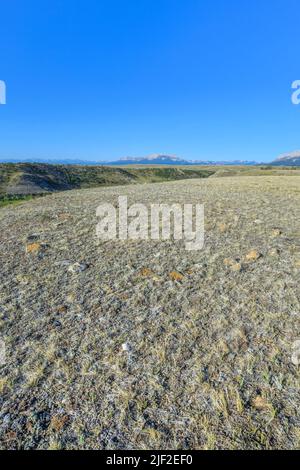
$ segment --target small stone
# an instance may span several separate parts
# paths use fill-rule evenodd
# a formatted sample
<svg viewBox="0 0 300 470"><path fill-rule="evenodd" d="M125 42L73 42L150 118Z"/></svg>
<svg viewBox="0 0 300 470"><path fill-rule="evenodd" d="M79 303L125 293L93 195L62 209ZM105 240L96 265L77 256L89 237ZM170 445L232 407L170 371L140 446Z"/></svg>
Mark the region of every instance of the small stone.
<svg viewBox="0 0 300 470"><path fill-rule="evenodd" d="M39 243L31 243L26 246L26 253L31 254L35 254L39 252L41 248L41 244Z"/></svg>
<svg viewBox="0 0 300 470"><path fill-rule="evenodd" d="M155 274L154 273L151 269L145 267L141 269L140 274L141 276L146 277L151 277Z"/></svg>
<svg viewBox="0 0 300 470"><path fill-rule="evenodd" d="M234 263L234 264L230 266L232 267L230 267L233 272L237 272L241 271L242 267L243 266L239 263Z"/></svg>
<svg viewBox="0 0 300 470"><path fill-rule="evenodd" d="M247 262L254 262L259 259L262 255L256 250L251 250L246 256L245 258Z"/></svg>
<svg viewBox="0 0 300 470"><path fill-rule="evenodd" d="M81 263L77 262L68 267L68 272L75 273L83 272L88 269L89 265L85 263Z"/></svg>
<svg viewBox="0 0 300 470"><path fill-rule="evenodd" d="M219 231L222 233L226 232L227 228L227 225L224 223L220 223L218 226Z"/></svg>
<svg viewBox="0 0 300 470"><path fill-rule="evenodd" d="M130 347L129 343L125 342L127 343L123 343L121 347L122 349L122 351L127 352L129 352L131 349L131 345Z"/></svg>
<svg viewBox="0 0 300 470"><path fill-rule="evenodd" d="M280 229L274 228L276 229L273 229L271 233L272 237L274 237L274 238L279 236L283 233L282 232Z"/></svg>
<svg viewBox="0 0 300 470"><path fill-rule="evenodd" d="M63 220L67 220L72 217L71 216L69 213L61 213L57 215L59 216L58 217L59 219L65 221Z"/></svg>
<svg viewBox="0 0 300 470"><path fill-rule="evenodd" d="M291 360L293 364L293 365L298 366L300 365L300 340L298 340L294 342L292 346L292 353Z"/></svg>
<svg viewBox="0 0 300 470"><path fill-rule="evenodd" d="M261 395L257 395L252 401L252 406L256 409L260 411L266 410L270 408L271 406L271 404L267 402L267 400L263 397Z"/></svg>
<svg viewBox="0 0 300 470"><path fill-rule="evenodd" d="M268 256L275 257L279 256L280 252L277 248L274 248L270 249L268 253L270 255Z"/></svg>
<svg viewBox="0 0 300 470"><path fill-rule="evenodd" d="M169 275L169 276L172 281L177 281L179 282L183 280L184 278L184 276L180 273L176 271L172 271Z"/></svg>
<svg viewBox="0 0 300 470"><path fill-rule="evenodd" d="M300 364L300 351L298 352L294 352L291 357L291 359L292 363L296 366L299 366Z"/></svg>
<svg viewBox="0 0 300 470"><path fill-rule="evenodd" d="M224 265L230 268L233 272L237 272L241 271L242 267L241 263L239 261L231 259L232 258L225 258L223 262L224 262Z"/></svg>

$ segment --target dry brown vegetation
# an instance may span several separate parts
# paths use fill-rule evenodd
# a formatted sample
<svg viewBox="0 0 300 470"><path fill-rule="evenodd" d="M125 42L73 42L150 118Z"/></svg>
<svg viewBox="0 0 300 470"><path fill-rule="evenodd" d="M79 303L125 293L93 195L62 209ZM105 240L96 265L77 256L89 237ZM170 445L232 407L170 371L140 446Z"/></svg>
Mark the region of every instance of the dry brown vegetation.
<svg viewBox="0 0 300 470"><path fill-rule="evenodd" d="M2 448L67 449L294 449L300 447L300 420L299 369L292 345L300 338L300 176L238 176L121 187L77 190L56 194L0 209L0 332L6 346L6 364L0 367L0 440ZM118 195L128 194L129 202L155 203L160 202L205 203L205 245L202 251L187 252L183 242L121 241L100 242L95 237L96 207L103 201L116 203Z"/></svg>

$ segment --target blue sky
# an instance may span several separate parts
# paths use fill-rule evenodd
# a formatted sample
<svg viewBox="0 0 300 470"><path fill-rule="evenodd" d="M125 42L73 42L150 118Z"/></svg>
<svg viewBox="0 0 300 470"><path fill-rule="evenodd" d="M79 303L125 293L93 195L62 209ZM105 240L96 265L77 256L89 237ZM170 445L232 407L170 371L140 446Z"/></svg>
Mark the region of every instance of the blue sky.
<svg viewBox="0 0 300 470"><path fill-rule="evenodd" d="M151 0L12 0L1 3L0 56L0 79L7 83L7 104L0 107L0 157L67 158L110 160L126 156L142 156L153 153L170 153L189 159L254 159L260 161L270 161L279 154L300 148L300 107L291 104L291 83L300 78L299 55L299 21L300 7L297 0Z"/></svg>

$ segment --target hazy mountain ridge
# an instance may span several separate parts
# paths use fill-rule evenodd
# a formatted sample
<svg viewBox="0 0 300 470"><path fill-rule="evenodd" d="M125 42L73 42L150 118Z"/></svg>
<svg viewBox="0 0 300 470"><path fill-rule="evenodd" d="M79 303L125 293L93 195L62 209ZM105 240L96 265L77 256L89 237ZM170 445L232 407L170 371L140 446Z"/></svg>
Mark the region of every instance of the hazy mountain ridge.
<svg viewBox="0 0 300 470"><path fill-rule="evenodd" d="M164 154L154 154L143 157L132 157L128 156L114 161L90 160L63 158L58 159L44 158L6 158L0 157L0 163L10 163L19 164L17 163L39 164L85 166L99 166L114 167L139 165L158 166L226 166L254 166L261 165L284 166L300 166L300 151L296 151L279 156L273 161L268 163L264 163L253 160L245 160L241 159L237 160L223 160L219 161L213 160L189 160L172 155Z"/></svg>
<svg viewBox="0 0 300 470"><path fill-rule="evenodd" d="M284 154L280 156L270 164L278 166L300 166L300 151L295 151L290 153Z"/></svg>
<svg viewBox="0 0 300 470"><path fill-rule="evenodd" d="M142 165L174 165L178 166L209 165L219 165L223 166L234 165L255 165L260 163L255 161L239 160L224 161L206 160L189 160L172 155L162 154L154 154L146 157L126 157L113 161L92 160L72 159L53 159L31 158L27 157L21 158L0 158L0 163L40 163L66 165L75 165L98 166L98 165L113 166Z"/></svg>
<svg viewBox="0 0 300 470"><path fill-rule="evenodd" d="M160 165L183 165L187 166L200 165L255 165L258 163L254 161L239 160L225 161L201 160L188 160L171 155L159 154L155 154L147 157L128 157L109 163L109 165Z"/></svg>

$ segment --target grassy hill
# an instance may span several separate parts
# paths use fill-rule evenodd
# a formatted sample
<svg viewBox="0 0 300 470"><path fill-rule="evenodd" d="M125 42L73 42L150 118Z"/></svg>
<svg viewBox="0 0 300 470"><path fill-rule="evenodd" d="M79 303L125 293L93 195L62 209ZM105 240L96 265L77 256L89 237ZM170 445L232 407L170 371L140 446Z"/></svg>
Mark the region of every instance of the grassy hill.
<svg viewBox="0 0 300 470"><path fill-rule="evenodd" d="M245 166L185 166L133 165L122 167L79 165L60 165L37 163L0 163L0 198L14 199L21 197L45 194L60 191L75 189L143 183L150 183L209 177L242 176L249 176L296 175L300 174L300 169L288 167L256 166L249 167Z"/></svg>
<svg viewBox="0 0 300 470"><path fill-rule="evenodd" d="M295 176L300 175L300 169L291 167L253 166L192 166L178 166L140 165L118 166L60 165L37 163L0 163L0 207L21 202L38 196L75 189L82 189L133 184L158 183L188 179L233 177L250 176Z"/></svg>
<svg viewBox="0 0 300 470"><path fill-rule="evenodd" d="M211 176L215 171L210 169L165 167L148 168L126 168L99 166L57 165L34 163L2 163L0 166L0 197L21 196L35 195L67 190L85 188L91 188L101 186L110 186L136 183L159 182L192 178L203 178Z"/></svg>

